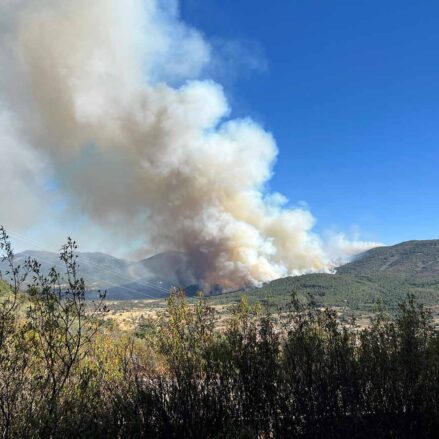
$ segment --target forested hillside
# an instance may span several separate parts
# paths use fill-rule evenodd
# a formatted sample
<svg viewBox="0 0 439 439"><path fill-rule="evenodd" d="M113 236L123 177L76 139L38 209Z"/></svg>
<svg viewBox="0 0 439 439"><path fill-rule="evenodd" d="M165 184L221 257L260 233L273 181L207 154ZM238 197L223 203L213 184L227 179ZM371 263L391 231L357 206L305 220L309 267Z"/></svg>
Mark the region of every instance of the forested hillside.
<svg viewBox="0 0 439 439"><path fill-rule="evenodd" d="M303 298L312 298L319 304L325 306L337 306L366 311L376 309L377 305L392 309L396 309L398 303L406 297L409 293L414 295L419 302L430 305L439 304L439 239L429 241L411 241L388 247L378 247L361 254L353 261L336 269L336 274L321 273L282 278L268 283L259 288L250 289L244 292L253 300L265 300L273 304L281 304L286 302L292 292ZM244 291L239 291L211 299L213 303L224 303L237 301Z"/></svg>
<svg viewBox="0 0 439 439"><path fill-rule="evenodd" d="M359 256L353 261L337 269L337 273L341 274L364 275L397 275L409 278L425 279L426 280L439 278L439 240L426 240L422 241L411 241L405 242L392 246L385 246L372 249Z"/></svg>

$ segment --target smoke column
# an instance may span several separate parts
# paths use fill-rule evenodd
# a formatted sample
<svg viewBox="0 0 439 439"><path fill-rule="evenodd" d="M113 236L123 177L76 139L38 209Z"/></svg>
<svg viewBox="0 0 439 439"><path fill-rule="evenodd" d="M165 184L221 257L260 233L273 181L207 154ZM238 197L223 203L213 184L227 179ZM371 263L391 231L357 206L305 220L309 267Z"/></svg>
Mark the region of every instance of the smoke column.
<svg viewBox="0 0 439 439"><path fill-rule="evenodd" d="M265 187L271 176L278 149L272 135L250 119L230 119L228 103L220 85L210 80L202 80L212 58L212 50L200 33L181 22L178 15L178 4L173 1L145 0L3 0L0 6L0 149L3 163L0 184L12 190L21 201L21 212L39 205L37 189L51 175L70 204L105 229L119 226L148 241L148 250L180 250L188 255L194 276L201 282L229 287L258 283L289 274L330 270L332 261L328 248L312 230L315 221L310 212L301 208L288 208L284 196L267 192ZM342 241L352 255L375 244ZM7 202L3 193L0 197L1 205Z"/></svg>

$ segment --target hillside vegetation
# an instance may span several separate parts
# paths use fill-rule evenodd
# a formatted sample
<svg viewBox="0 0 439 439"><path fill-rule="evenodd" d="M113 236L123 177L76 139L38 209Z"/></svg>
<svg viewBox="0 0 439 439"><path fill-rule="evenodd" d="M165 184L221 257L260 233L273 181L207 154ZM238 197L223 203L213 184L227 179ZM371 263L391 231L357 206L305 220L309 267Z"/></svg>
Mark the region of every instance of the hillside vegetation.
<svg viewBox="0 0 439 439"><path fill-rule="evenodd" d="M245 291L242 290L211 298L211 304L225 304L239 301L242 294L247 294L251 301L267 301L271 304L278 305L286 303L289 299L291 293L295 293L298 297L315 300L319 305L326 306L348 307L355 310L372 311L381 305L390 310L395 310L398 304L409 294L413 294L419 302L429 305L439 305L439 239L430 241L411 241L388 247L379 247L364 253L351 262L338 268L335 274L322 273L283 278L267 283L261 287Z"/></svg>
<svg viewBox="0 0 439 439"><path fill-rule="evenodd" d="M299 297L315 300L319 305L328 306L348 307L357 310L370 311L375 309L379 306L383 306L389 309L395 309L400 301L410 293L414 295L422 303L430 305L439 304L439 283L435 281L426 281L415 279L408 280L397 276L370 276L343 274L310 274L301 276L283 278L271 282L259 288L246 291L239 291L210 298L212 304L226 304L230 302L237 302L242 295L246 294L252 300L260 301L264 300L273 305L281 305L288 301L293 292Z"/></svg>

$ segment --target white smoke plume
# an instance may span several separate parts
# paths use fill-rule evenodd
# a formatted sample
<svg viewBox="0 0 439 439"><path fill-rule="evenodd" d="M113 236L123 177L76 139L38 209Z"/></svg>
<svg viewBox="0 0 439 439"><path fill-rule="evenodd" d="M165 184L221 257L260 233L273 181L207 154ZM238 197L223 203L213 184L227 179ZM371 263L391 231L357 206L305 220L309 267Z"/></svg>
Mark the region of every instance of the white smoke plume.
<svg viewBox="0 0 439 439"><path fill-rule="evenodd" d="M200 33L184 24L178 17L178 3L170 0L4 0L0 5L0 113L9 115L10 125L0 124L2 163L1 185L7 187L5 179L18 180L15 191L29 208L39 204L34 193L41 184L40 174L49 167L68 201L103 227L114 227L115 223L148 241L149 250L182 250L189 256L194 275L199 281L229 287L258 283L289 274L329 270L332 258L318 236L312 232L314 217L304 208L288 208L282 195L266 193L265 186L271 176L277 150L273 136L250 119L230 120L227 100L220 85L208 80L200 80L212 59L211 48ZM355 243L362 250L375 244ZM2 172L8 168L13 170L14 178ZM7 134L10 142L2 142Z"/></svg>
<svg viewBox="0 0 439 439"><path fill-rule="evenodd" d="M383 245L372 241L365 241L360 239L357 232L353 234L353 237L349 238L343 233L332 232L327 234L326 238L323 243L323 246L326 254L330 255L331 261L333 267L339 266L348 262L355 256L372 248Z"/></svg>

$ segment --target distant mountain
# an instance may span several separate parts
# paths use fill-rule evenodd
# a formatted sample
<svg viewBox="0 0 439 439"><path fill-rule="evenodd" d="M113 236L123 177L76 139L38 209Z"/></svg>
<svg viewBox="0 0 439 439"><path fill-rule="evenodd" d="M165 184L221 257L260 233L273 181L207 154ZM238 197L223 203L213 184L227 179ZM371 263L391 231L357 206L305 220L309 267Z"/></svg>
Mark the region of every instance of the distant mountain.
<svg viewBox="0 0 439 439"><path fill-rule="evenodd" d="M183 252L171 251L157 254L137 262L130 263L128 267L128 277L132 278L131 282L120 285L107 288L107 293L108 297L120 300L123 299L136 299L162 297L168 295L172 287L182 287L191 292L196 281L190 273L191 273L187 257Z"/></svg>
<svg viewBox="0 0 439 439"><path fill-rule="evenodd" d="M192 275L187 256L183 252L171 251L163 252L142 260L132 265L130 269L133 274L140 277L145 276L145 274L165 279L177 285L189 285L195 283L195 279Z"/></svg>
<svg viewBox="0 0 439 439"><path fill-rule="evenodd" d="M173 286L186 287L194 284L194 279L191 277L187 259L182 252L165 252L137 262L126 261L100 252L89 253L80 251L77 258L79 275L86 281L87 287L91 290L106 290L108 299L137 299L165 297ZM54 266L60 274L65 274L65 267L57 253L41 251L28 250L15 255L15 264L23 267L26 259L31 258L38 260L41 265L41 272L46 275ZM5 262L0 264L0 269L4 274L8 268Z"/></svg>
<svg viewBox="0 0 439 439"><path fill-rule="evenodd" d="M414 277L418 278L431 279L439 277L439 240L426 240L422 241L408 241L393 246L377 247L357 256L353 261L337 269L337 274L366 275L396 275L408 278Z"/></svg>
<svg viewBox="0 0 439 439"><path fill-rule="evenodd" d="M401 300L409 293L415 294L421 302L439 304L439 239L426 241L410 241L392 246L374 248L358 256L351 262L337 268L336 274L328 274L324 273L282 278L268 283L261 287L221 295L214 299L219 303L237 299L244 293L255 300L268 299L284 303L292 292L308 297L312 296L323 305L347 306L359 309L370 309L379 302L391 307ZM151 257L135 262L127 261L102 253L78 253L79 272L91 290L103 289L107 290L107 297L114 300L156 298L166 296L173 286L185 287L189 291L196 291L195 280L192 275L187 256L181 252L172 251L157 254ZM64 268L58 254L30 250L16 255L16 263L23 265L25 260L29 257L37 259L42 265L42 272L47 273L53 266L63 273ZM0 270L5 271L5 265L0 264Z"/></svg>

